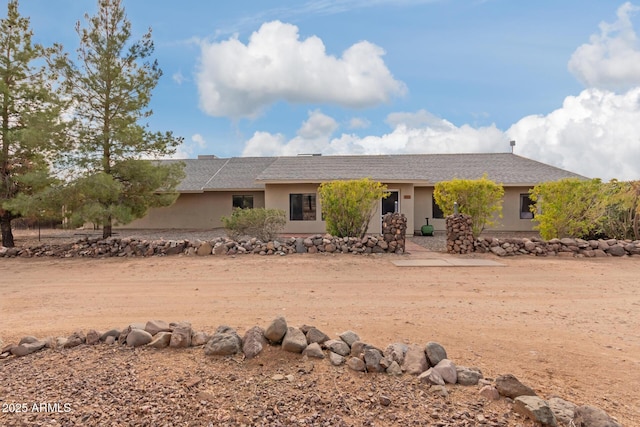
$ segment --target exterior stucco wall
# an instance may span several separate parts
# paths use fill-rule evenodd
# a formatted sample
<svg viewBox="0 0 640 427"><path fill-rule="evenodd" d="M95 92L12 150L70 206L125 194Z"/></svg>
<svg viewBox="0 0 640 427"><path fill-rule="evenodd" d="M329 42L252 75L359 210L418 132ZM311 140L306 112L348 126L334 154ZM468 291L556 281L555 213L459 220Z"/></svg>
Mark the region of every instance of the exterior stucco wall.
<svg viewBox="0 0 640 427"><path fill-rule="evenodd" d="M318 188L319 184L267 184L265 190L265 207L270 208L283 209L286 213L287 223L283 232L289 234L305 234L326 233L326 222L321 220L321 204L318 195ZM316 220L290 220L290 194L309 194L316 194ZM413 230L414 203L413 188L413 184L387 184L389 190L395 190L399 191L399 210L407 216L407 234L412 236ZM379 234L381 231L381 204L378 204L376 211L369 226L368 232L374 234ZM410 198L404 198L406 194Z"/></svg>
<svg viewBox="0 0 640 427"><path fill-rule="evenodd" d="M520 219L520 194L527 194L530 187L506 187L503 202L503 218L497 218L495 226L486 228L485 231L533 231L534 222L529 219ZM446 232L446 219L441 219L433 218L433 187L415 187L415 230L419 230L421 226L425 224L425 218L429 218L429 223L434 226L436 232Z"/></svg>
<svg viewBox="0 0 640 427"><path fill-rule="evenodd" d="M222 227L221 216L229 216L232 211L232 195L252 195L254 199L254 208L265 207L265 199L264 192L258 191L251 192L243 191L224 191L222 192L187 193L181 194L173 205L167 207L150 209L146 216L118 228L153 229L205 229Z"/></svg>

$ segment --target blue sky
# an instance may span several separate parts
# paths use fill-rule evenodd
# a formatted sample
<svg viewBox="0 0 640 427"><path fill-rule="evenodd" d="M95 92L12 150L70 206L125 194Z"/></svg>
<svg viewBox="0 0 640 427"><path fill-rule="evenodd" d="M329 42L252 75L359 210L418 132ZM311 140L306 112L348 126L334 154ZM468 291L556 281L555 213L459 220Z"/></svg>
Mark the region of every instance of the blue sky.
<svg viewBox="0 0 640 427"><path fill-rule="evenodd" d="M515 153L592 177L640 180L640 47L635 30L640 26L640 3L595 0L542 0L531 2L508 0L336 0L263 2L239 0L232 2L145 0L123 1L135 34L140 35L152 26L156 55L164 74L152 98L153 117L148 121L154 130L171 130L185 140L176 157L192 158L200 154L215 154L221 157L248 155L295 155L299 153L356 154L507 152L510 140L516 140ZM61 42L70 53L79 46L74 24L96 10L96 3L88 0L21 0L20 13L30 17L36 40L45 44Z"/></svg>

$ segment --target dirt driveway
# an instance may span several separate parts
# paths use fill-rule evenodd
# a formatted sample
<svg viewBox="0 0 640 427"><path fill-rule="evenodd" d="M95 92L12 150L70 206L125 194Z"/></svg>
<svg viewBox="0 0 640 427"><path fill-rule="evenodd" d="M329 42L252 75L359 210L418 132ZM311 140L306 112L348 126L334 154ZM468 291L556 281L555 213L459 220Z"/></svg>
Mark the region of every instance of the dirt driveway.
<svg viewBox="0 0 640 427"><path fill-rule="evenodd" d="M456 363L481 367L488 377L510 372L547 397L554 394L575 402L601 407L631 427L640 417L640 258L572 259L517 257L500 259L504 267L396 267L392 263L398 256L296 255L279 257L172 257L137 259L0 259L0 336L7 344L25 335L67 335L77 329L104 330L150 319L189 320L196 329L211 331L223 323L238 328L240 333L255 325L266 326L275 316L284 315L291 325L313 324L332 336L352 328L367 342L380 346L399 341L411 343L441 342Z"/></svg>

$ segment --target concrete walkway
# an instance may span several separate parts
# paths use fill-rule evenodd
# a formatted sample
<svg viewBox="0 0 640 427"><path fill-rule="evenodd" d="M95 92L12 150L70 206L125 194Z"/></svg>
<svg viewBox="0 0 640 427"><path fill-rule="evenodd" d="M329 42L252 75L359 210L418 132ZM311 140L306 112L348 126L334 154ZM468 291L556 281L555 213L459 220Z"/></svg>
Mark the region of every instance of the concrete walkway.
<svg viewBox="0 0 640 427"><path fill-rule="evenodd" d="M489 266L493 267L506 265L493 260L481 258L471 258L439 252L431 251L421 246L407 240L405 243L405 251L409 254L410 259L395 260L390 262L398 267L470 267Z"/></svg>

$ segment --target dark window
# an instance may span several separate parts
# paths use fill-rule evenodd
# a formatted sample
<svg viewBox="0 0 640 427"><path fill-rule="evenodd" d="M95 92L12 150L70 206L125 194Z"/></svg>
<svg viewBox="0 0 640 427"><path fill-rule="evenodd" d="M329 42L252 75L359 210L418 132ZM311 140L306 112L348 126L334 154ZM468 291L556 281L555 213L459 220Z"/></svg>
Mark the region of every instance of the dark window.
<svg viewBox="0 0 640 427"><path fill-rule="evenodd" d="M290 220L293 221L299 220L306 221L312 221L316 220L316 194L306 193L308 194L290 194Z"/></svg>
<svg viewBox="0 0 640 427"><path fill-rule="evenodd" d="M234 208L247 209L252 209L253 207L253 196L251 195L233 195L232 198L232 207Z"/></svg>
<svg viewBox="0 0 640 427"><path fill-rule="evenodd" d="M444 218L444 214L442 210L437 204L435 199L432 195L432 217L435 218Z"/></svg>
<svg viewBox="0 0 640 427"><path fill-rule="evenodd" d="M534 213L530 209L531 206L535 206L535 203L530 199L528 194L520 194L520 219L530 219L534 218Z"/></svg>

